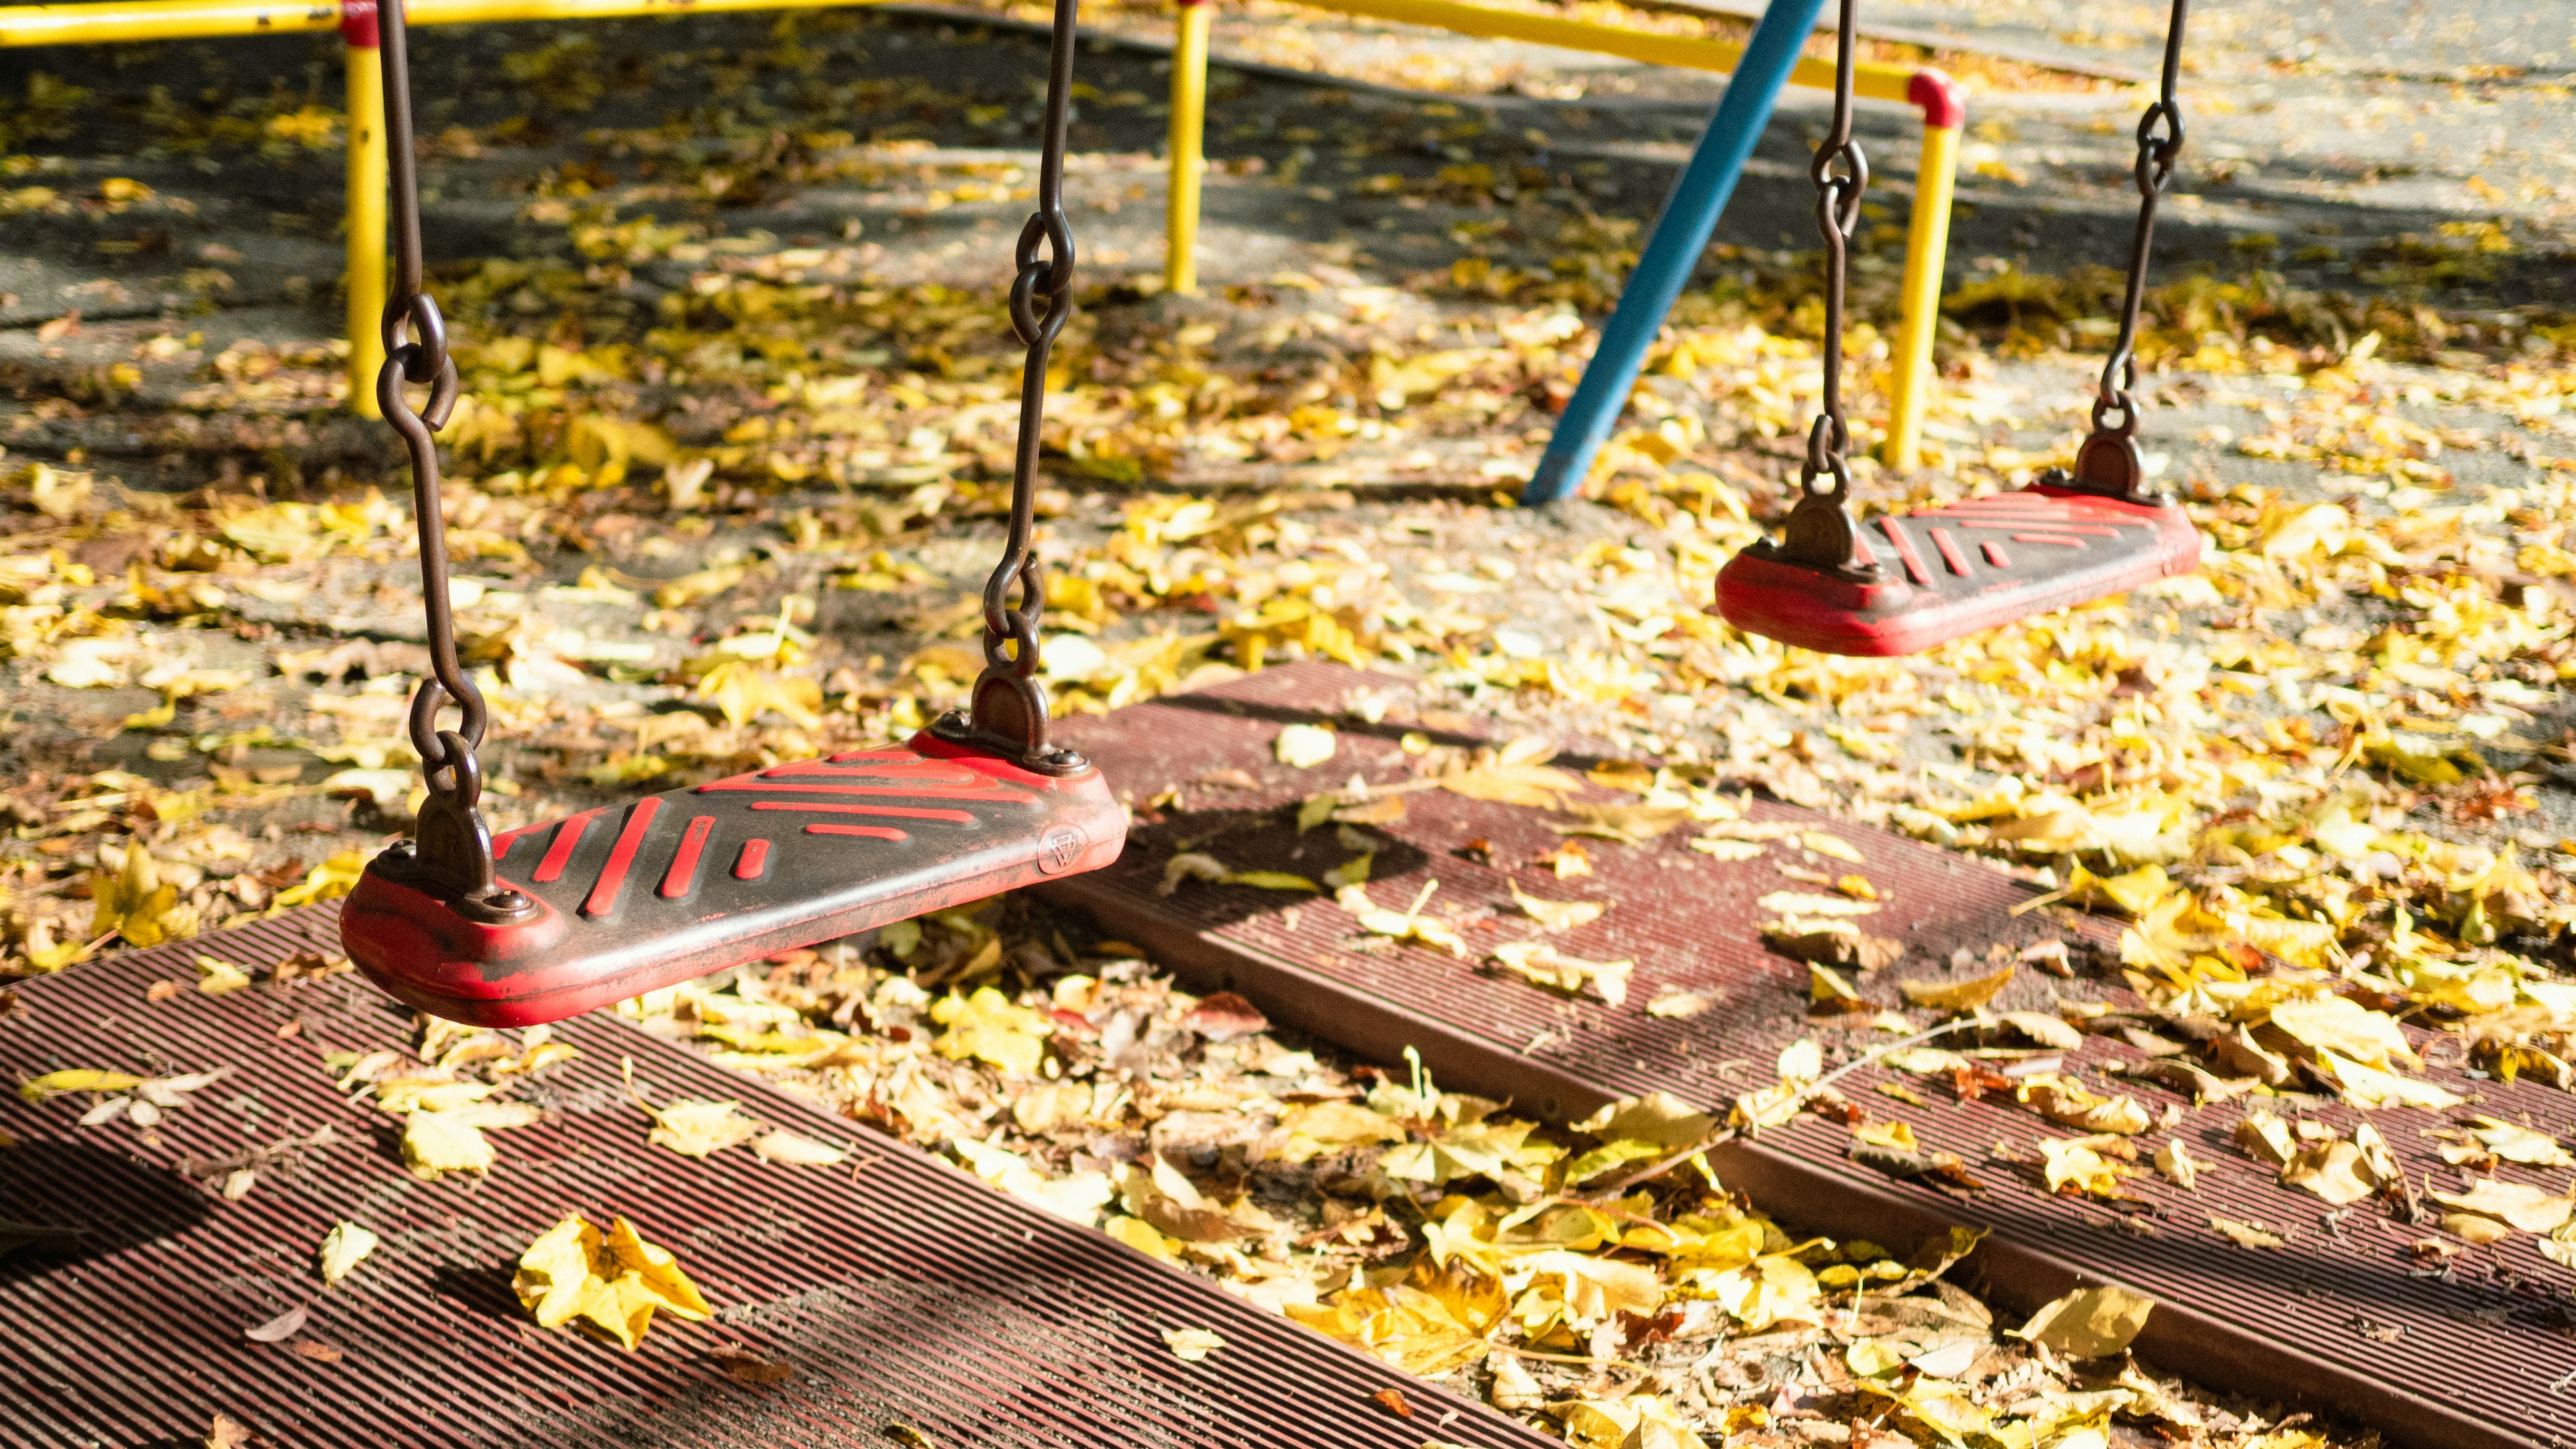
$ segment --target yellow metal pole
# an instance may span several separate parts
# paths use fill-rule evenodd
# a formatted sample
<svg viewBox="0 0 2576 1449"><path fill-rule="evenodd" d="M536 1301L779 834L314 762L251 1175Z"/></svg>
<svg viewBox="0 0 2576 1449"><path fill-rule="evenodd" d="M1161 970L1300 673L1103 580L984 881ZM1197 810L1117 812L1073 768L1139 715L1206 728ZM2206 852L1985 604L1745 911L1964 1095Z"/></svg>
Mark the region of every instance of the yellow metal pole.
<svg viewBox="0 0 2576 1449"><path fill-rule="evenodd" d="M343 24L340 0L99 0L95 3L0 6L0 48L128 42L331 30ZM564 20L741 11L838 9L882 0L413 0L406 15L414 26L531 20Z"/></svg>
<svg viewBox="0 0 2576 1449"><path fill-rule="evenodd" d="M309 3L275 0L107 0L103 2L0 7L0 47L106 43L337 29L341 18L336 0Z"/></svg>
<svg viewBox="0 0 2576 1449"><path fill-rule="evenodd" d="M1743 55L1743 47L1726 42L1643 32L1594 23L1459 3L1455 0L1301 0L1315 8L1487 38L1508 39L1618 56L1649 63L1731 74ZM1918 70L1883 64L1862 64L1856 68L1855 93L1877 99L1911 101ZM1790 83L1810 88L1831 89L1835 71L1830 61L1807 58L1796 63Z"/></svg>
<svg viewBox="0 0 2576 1449"><path fill-rule="evenodd" d="M1195 247L1200 217L1207 63L1212 7L1206 0L1181 0L1172 60L1167 221L1166 292L1193 295L1197 290Z"/></svg>
<svg viewBox="0 0 2576 1449"><path fill-rule="evenodd" d="M1927 124L1923 133L1902 283L1902 318L1892 366L1891 415L1883 457L1891 469L1909 470L1919 465L1922 428L1934 387L1932 356L1937 329L1961 128L1955 121L1949 125Z"/></svg>
<svg viewBox="0 0 2576 1449"><path fill-rule="evenodd" d="M386 301L387 164L380 53L373 43L375 32L371 13L362 38L353 26L346 50L346 276L349 405L358 416L371 419L381 417L375 388L385 357L380 324Z"/></svg>

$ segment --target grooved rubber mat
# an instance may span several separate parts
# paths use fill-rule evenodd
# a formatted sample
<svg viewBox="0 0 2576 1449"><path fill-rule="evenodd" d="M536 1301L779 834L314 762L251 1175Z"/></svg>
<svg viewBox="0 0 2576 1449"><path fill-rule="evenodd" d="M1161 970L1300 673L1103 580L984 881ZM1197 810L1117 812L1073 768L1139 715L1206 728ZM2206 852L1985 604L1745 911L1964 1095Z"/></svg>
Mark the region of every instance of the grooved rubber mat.
<svg viewBox="0 0 2576 1449"><path fill-rule="evenodd" d="M1119 866L1047 889L1207 988L1242 990L1279 1020L1389 1062L1415 1044L1448 1086L1508 1096L1545 1117L1576 1118L1608 1098L1662 1089L1707 1107L1768 1081L1777 1050L1805 1031L1806 968L1762 947L1756 898L1775 889L1818 890L1779 875L1771 857L1724 863L1687 848L1689 826L1637 847L1587 840L1596 875L1563 880L1527 861L1559 844L1548 812L1414 792L1369 886L1378 904L1400 910L1429 877L1473 949L1531 932L1511 915L1509 883L1545 899L1613 902L1605 916L1551 940L1576 957L1637 961L1625 1006L1565 997L1433 949L1365 939L1330 900L1191 880L1167 898L1155 889L1178 840L1235 868L1321 874L1349 856L1327 828L1300 837L1275 807L1364 774L1381 783L1403 777L1404 681L1308 662L1067 725L1063 733L1136 803L1178 785L1180 805L1138 817ZM2159 1299L2138 1352L2215 1385L2351 1413L2405 1445L2576 1443L2576 1299L2528 1235L2426 1267L2405 1250L2436 1229L2398 1221L2374 1198L2340 1213L2248 1160L2230 1141L2242 1101L2194 1111L2176 1131L2206 1168L2190 1193L2143 1169L2126 1186L2145 1201L2123 1211L2048 1195L2038 1171L1990 1155L2003 1142L2035 1162L2037 1138L2079 1136L2006 1101L1959 1102L1946 1086L1871 1067L1843 1084L1874 1116L1909 1121L1926 1146L1958 1153L1989 1192L1958 1197L1848 1163L1846 1130L1812 1115L1725 1150L1720 1172L1770 1210L1827 1232L1903 1245L1940 1222L1990 1226L1996 1234L1969 1263L2006 1307L2033 1306L2078 1281L2117 1281ZM1949 953L2064 934L2047 914L2008 915L2032 890L2001 873L1931 847L1780 804L1755 802L1754 820L1806 820L1859 847L1868 863L1807 862L1867 875L1890 899L1866 929L1907 943L1906 959L1865 989L1873 1000L1894 1004L1893 977L1947 977ZM2576 1098L2532 1083L2510 1085L2434 1070L2433 1079L2484 1104L2445 1116L2398 1108L2374 1116L2419 1186L2460 1184L2419 1130L2477 1109L2567 1134ZM1340 724L1340 752L1325 766L1291 771L1271 750L1281 723L1328 719ZM2104 980L2061 982L2025 969L1996 1008L2048 1010L2053 986L2071 998L2130 999ZM1691 1019L1653 1018L1643 1008L1666 984L1704 992L1719 1004ZM2241 1249L2209 1226L2213 1215L2261 1225L2291 1240L2280 1249ZM2567 1176L2507 1165L2497 1175L2563 1192ZM1399 703L1377 727L1344 712L1367 696ZM2335 1103L2304 1113L2346 1133L2361 1114ZM2133 1053L2091 1036L2071 1068ZM2141 1080L2124 1088L2156 1112L2179 1097ZM1890 1079L1914 1086L1928 1105L1909 1106L1871 1090ZM1864 1034L1818 1028L1830 1063ZM1478 838L1490 843L1500 870L1459 853ZM1238 769L1258 788L1228 787L1206 777Z"/></svg>
<svg viewBox="0 0 2576 1449"><path fill-rule="evenodd" d="M501 1159L489 1179L418 1183L399 1164L390 1117L337 1094L319 1053L399 1045L411 1015L355 977L146 1003L150 981L193 978L200 952L252 967L337 940L329 908L311 908L247 927L86 965L18 988L28 1011L0 1023L0 1078L87 1066L160 1075L232 1067L144 1141L129 1122L76 1128L86 1095L30 1106L0 1091L0 1123L22 1140L0 1154L0 1218L84 1228L80 1240L0 1254L0 1446L168 1448L199 1443L220 1411L282 1446L872 1446L1294 1446L1417 1449L1426 1438L1500 1449L1554 1442L987 1187L907 1146L816 1110L599 1013L565 1023L558 1036L583 1052L516 1095L548 1106L546 1122L493 1134ZM526 1243L575 1208L599 1223L620 1212L676 1255L718 1310L704 1326L660 1314L639 1352L532 1324L511 1294L511 1268ZM644 1143L644 1120L617 1083L622 1056L654 1094L736 1099L764 1122L855 1147L858 1169L769 1166L740 1147L699 1162ZM335 1138L228 1203L176 1169L327 1127ZM385 1241L338 1289L318 1293L315 1245L341 1217L370 1225ZM338 1364L243 1340L243 1332L309 1301L308 1337L343 1353ZM793 1380L767 1388L735 1384L709 1354L728 1342L795 1366ZM1177 1361L1159 1334L1182 1327L1215 1329L1227 1346L1196 1365ZM1417 1414L1401 1421L1370 1396L1398 1386Z"/></svg>

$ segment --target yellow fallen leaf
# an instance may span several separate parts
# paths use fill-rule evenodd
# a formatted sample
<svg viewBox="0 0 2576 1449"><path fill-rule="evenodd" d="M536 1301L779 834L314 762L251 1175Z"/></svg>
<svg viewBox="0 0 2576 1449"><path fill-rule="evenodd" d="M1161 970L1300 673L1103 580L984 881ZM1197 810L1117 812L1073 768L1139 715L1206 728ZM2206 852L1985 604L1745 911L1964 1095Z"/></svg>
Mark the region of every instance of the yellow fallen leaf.
<svg viewBox="0 0 2576 1449"><path fill-rule="evenodd" d="M849 1153L803 1135L783 1130L772 1130L753 1144L753 1152L764 1161L778 1164L824 1166L834 1165L846 1159Z"/></svg>
<svg viewBox="0 0 2576 1449"><path fill-rule="evenodd" d="M2112 1284L2075 1290L2042 1307L2015 1335L2074 1358L2103 1358L2126 1348L2141 1331L2156 1301Z"/></svg>
<svg viewBox="0 0 2576 1449"><path fill-rule="evenodd" d="M2463 1099L2440 1087L2343 1058L2331 1050L2320 1050L2317 1060L2338 1086L2340 1096L2349 1105L2364 1109L2403 1106L2443 1110L2460 1105Z"/></svg>
<svg viewBox="0 0 2576 1449"><path fill-rule="evenodd" d="M1364 885L1356 884L1337 889L1334 900L1352 914L1364 932L1400 941L1411 940L1450 951L1453 955L1464 957L1469 953L1465 942L1451 926L1422 914L1422 908L1438 887L1439 881L1427 881L1407 911L1397 912L1375 906Z"/></svg>
<svg viewBox="0 0 2576 1449"><path fill-rule="evenodd" d="M356 1268L381 1242L379 1235L355 1222L343 1221L336 1224L325 1236L318 1249L319 1266L327 1286L334 1286Z"/></svg>
<svg viewBox="0 0 2576 1449"><path fill-rule="evenodd" d="M197 934L197 912L181 900L178 886L163 879L157 862L139 839L130 839L125 849L122 868L113 873L101 868L90 875L94 914L89 933L93 938L116 932L132 947L147 947Z"/></svg>
<svg viewBox="0 0 2576 1449"><path fill-rule="evenodd" d="M1212 1353L1223 1349L1226 1345L1221 1336L1211 1330L1201 1328L1163 1329L1161 1335L1175 1358L1183 1362L1196 1363L1204 1360Z"/></svg>
<svg viewBox="0 0 2576 1449"><path fill-rule="evenodd" d="M1164 896L1174 895L1183 881L1193 879L1222 884L1230 873L1229 868L1213 856L1196 852L1179 852L1165 862L1157 893Z"/></svg>
<svg viewBox="0 0 2576 1449"><path fill-rule="evenodd" d="M1586 778L1607 788L1620 789L1639 795L1651 794L1657 787L1657 770L1655 766L1639 761L1606 761L1586 771Z"/></svg>
<svg viewBox="0 0 2576 1449"><path fill-rule="evenodd" d="M1288 872L1263 870L1229 872L1223 878L1224 884L1241 885L1270 890L1295 891L1320 894L1322 889L1316 882L1304 876Z"/></svg>
<svg viewBox="0 0 2576 1449"><path fill-rule="evenodd" d="M996 988L980 987L969 997L961 998L953 992L932 1006L932 1019L947 1029L938 1040L939 1054L955 1061L972 1057L1022 1076L1037 1071L1052 1024L1041 1013L1015 1005Z"/></svg>
<svg viewBox="0 0 2576 1449"><path fill-rule="evenodd" d="M2190 1155L2184 1142L2178 1138L2170 1140L2158 1148L2153 1159L2157 1171L2178 1186L2186 1190L2194 1190L2198 1171L2202 1165Z"/></svg>
<svg viewBox="0 0 2576 1449"><path fill-rule="evenodd" d="M1565 797L1581 789L1579 778L1540 763L1494 764L1467 768L1436 777L1439 788L1462 796L1487 802L1546 808L1559 808Z"/></svg>
<svg viewBox="0 0 2576 1449"><path fill-rule="evenodd" d="M47 1096L76 1092L125 1092L141 1085L146 1079L119 1072L91 1069L68 1069L47 1073L23 1081L19 1089L22 1098L31 1103L41 1101Z"/></svg>
<svg viewBox="0 0 2576 1449"><path fill-rule="evenodd" d="M2571 1158L2554 1138L2494 1117L2479 1115L2471 1118L2471 1134L2486 1150L2505 1160L2536 1166L2555 1167L2576 1167L2576 1158Z"/></svg>
<svg viewBox="0 0 2576 1449"><path fill-rule="evenodd" d="M1809 996L1811 1007L1823 1008L1828 1012L1852 1012L1869 1010L1868 1004L1847 981L1832 969L1818 962L1810 961Z"/></svg>
<svg viewBox="0 0 2576 1449"><path fill-rule="evenodd" d="M741 1114L738 1102L680 1099L661 1109L647 1108L655 1124L648 1134L648 1141L685 1156L703 1158L747 1140L763 1130L762 1123Z"/></svg>
<svg viewBox="0 0 2576 1449"><path fill-rule="evenodd" d="M2104 1096L2091 1092L2075 1079L2056 1074L2044 1074L2027 1079L2017 1089L2017 1098L2051 1120L2090 1132L2134 1135L2148 1131L2154 1122L2144 1106L2127 1096Z"/></svg>
<svg viewBox="0 0 2576 1449"><path fill-rule="evenodd" d="M2083 1033L2059 1017L2036 1011L2001 1012L1997 1019L2020 1035L2042 1046L2067 1051L2077 1050L2083 1043Z"/></svg>
<svg viewBox="0 0 2576 1449"><path fill-rule="evenodd" d="M1605 904L1594 902L1561 902L1542 899L1525 894L1516 883L1511 883L1510 892L1516 906L1549 931L1562 931L1581 926L1601 916L1608 909Z"/></svg>
<svg viewBox="0 0 2576 1449"><path fill-rule="evenodd" d="M1703 1014L1713 1004L1708 996L1696 991L1667 987L1660 990L1645 1008L1650 1016L1661 1018L1685 1019Z"/></svg>
<svg viewBox="0 0 2576 1449"><path fill-rule="evenodd" d="M2301 1149L2280 1169L2279 1180L2286 1185L2302 1187L2337 1207L2367 1198L2374 1193L2378 1184L2364 1165L2359 1149L2350 1141L2338 1140L2309 1144Z"/></svg>
<svg viewBox="0 0 2576 1449"><path fill-rule="evenodd" d="M1219 1243L1261 1236L1277 1226L1276 1221L1247 1197L1228 1204L1207 1197L1190 1179L1157 1155L1149 1164L1121 1163L1116 1184L1127 1213L1140 1218L1162 1233L1186 1242Z"/></svg>
<svg viewBox="0 0 2576 1449"><path fill-rule="evenodd" d="M1178 1263L1183 1259L1181 1245L1141 1219L1125 1215L1117 1215L1109 1219L1102 1227L1106 1234L1130 1247L1167 1262Z"/></svg>
<svg viewBox="0 0 2576 1449"><path fill-rule="evenodd" d="M1297 769L1311 768L1329 761L1337 751L1337 734L1328 726L1297 723L1284 726L1274 741L1274 754L1281 763Z"/></svg>
<svg viewBox="0 0 2576 1449"><path fill-rule="evenodd" d="M252 978L242 967L201 953L196 959L196 967L200 974L196 989L203 994L220 995L252 985Z"/></svg>
<svg viewBox="0 0 2576 1449"><path fill-rule="evenodd" d="M742 660L727 660L708 672L697 685L698 696L716 705L731 725L747 725L765 712L774 712L802 728L815 729L822 725L824 701L820 683L808 677L783 675Z"/></svg>
<svg viewBox="0 0 2576 1449"><path fill-rule="evenodd" d="M2343 996L2325 996L2274 1003L2269 1012L2270 1025L2294 1039L2317 1050L2330 1050L2369 1067L2387 1069L2392 1061L2411 1066L2420 1065L2395 1019L2383 1012L2371 1010Z"/></svg>
<svg viewBox="0 0 2576 1449"><path fill-rule="evenodd" d="M2119 1182L2131 1170L2102 1156L2094 1143L2084 1139L2058 1140L2043 1139L2037 1144L2042 1151L2044 1176L2050 1192L2063 1192L2070 1188L2083 1195L2109 1200L2123 1197Z"/></svg>
<svg viewBox="0 0 2576 1449"><path fill-rule="evenodd" d="M2477 1246L2485 1246L2504 1241L2512 1236L2513 1230L2501 1221L2481 1215L2468 1213L2454 1213L2441 1218L2441 1226Z"/></svg>
<svg viewBox="0 0 2576 1449"><path fill-rule="evenodd" d="M368 858L364 853L354 850L337 853L309 870L303 880L278 892L271 902L274 907L285 908L346 895L354 888L364 871Z"/></svg>
<svg viewBox="0 0 2576 1449"><path fill-rule="evenodd" d="M1687 806L1573 803L1556 807L1576 817L1572 822L1548 821L1550 828L1561 834L1602 838L1628 844L1641 844L1690 821L1691 813Z"/></svg>
<svg viewBox="0 0 2576 1449"><path fill-rule="evenodd" d="M1851 1130L1855 1139L1865 1143L1911 1152L1919 1149L1919 1144L1910 1125L1901 1121L1860 1123Z"/></svg>
<svg viewBox="0 0 2576 1449"><path fill-rule="evenodd" d="M1633 960L1597 961L1570 956L1541 941L1514 941L1494 946L1490 958L1531 982L1574 993L1589 981L1610 1006L1625 1004L1628 978L1636 966Z"/></svg>
<svg viewBox="0 0 2576 1449"><path fill-rule="evenodd" d="M413 1110L406 1119L401 1148L406 1163L420 1179L435 1180L449 1172L487 1173L496 1161L497 1151L483 1134L485 1130L523 1126L538 1120L542 1113L529 1104L476 1102L445 1110Z"/></svg>
<svg viewBox="0 0 2576 1449"><path fill-rule="evenodd" d="M1810 830L1799 833L1797 840L1807 850L1854 864L1865 864L1865 857L1858 849L1838 837L1826 832Z"/></svg>
<svg viewBox="0 0 2576 1449"><path fill-rule="evenodd" d="M2233 1133L2235 1143L2250 1155L2275 1167L2284 1166L2296 1155L2298 1149L2287 1125L2269 1112L2253 1111L2239 1121Z"/></svg>
<svg viewBox="0 0 2576 1449"><path fill-rule="evenodd" d="M1969 1011L1986 1004L2002 992L2016 974L2016 966L2008 965L1987 976L1956 982L1912 981L1899 982L1899 987L1908 1005L1920 1008L1953 1012Z"/></svg>
<svg viewBox="0 0 2576 1449"><path fill-rule="evenodd" d="M1665 1148L1676 1147L1700 1140L1716 1127L1716 1118L1667 1093L1659 1091L1636 1097L1617 1099L1573 1125L1573 1130L1589 1133L1606 1141L1627 1140Z"/></svg>
<svg viewBox="0 0 2576 1449"><path fill-rule="evenodd" d="M1814 1037L1800 1037L1782 1049L1775 1060L1775 1075L1783 1081L1813 1082L1823 1074L1823 1058L1821 1044Z"/></svg>
<svg viewBox="0 0 2576 1449"><path fill-rule="evenodd" d="M658 1309L700 1322L712 1317L712 1309L668 1251L644 1242L630 1220L619 1216L604 1235L579 1214L572 1214L530 1245L521 1256L513 1282L518 1298L541 1326L555 1329L571 1322L635 1350Z"/></svg>
<svg viewBox="0 0 2576 1449"><path fill-rule="evenodd" d="M1408 1135L1404 1126L1390 1117L1355 1103L1328 1101L1290 1106L1281 1116L1278 1124L1287 1137L1281 1156L1293 1165L1327 1154L1365 1146L1403 1142Z"/></svg>
<svg viewBox="0 0 2576 1449"><path fill-rule="evenodd" d="M2148 864L2119 875L2106 878L2096 876L2082 867L2077 867L2063 896L2067 899L2084 906L2108 905L2132 916L2141 915L2172 890L2170 879L2160 865Z"/></svg>
<svg viewBox="0 0 2576 1449"><path fill-rule="evenodd" d="M2537 1187L2495 1179L2477 1179L2467 1193L2430 1192L2434 1201L2468 1212L2495 1219L2523 1232L2546 1234L2564 1225L2576 1207L2576 1198L2551 1194Z"/></svg>
<svg viewBox="0 0 2576 1449"><path fill-rule="evenodd" d="M668 581L654 591L653 601L657 607L668 609L682 608L705 601L734 588L748 573L748 566L732 563L703 570Z"/></svg>

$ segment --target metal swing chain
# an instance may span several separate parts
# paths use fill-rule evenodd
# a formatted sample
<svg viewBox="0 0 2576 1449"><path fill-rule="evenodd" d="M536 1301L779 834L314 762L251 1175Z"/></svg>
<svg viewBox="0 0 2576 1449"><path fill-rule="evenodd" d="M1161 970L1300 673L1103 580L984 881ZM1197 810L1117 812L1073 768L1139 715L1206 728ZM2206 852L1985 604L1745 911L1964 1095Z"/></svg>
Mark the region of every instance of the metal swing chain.
<svg viewBox="0 0 2576 1449"><path fill-rule="evenodd" d="M1876 565L1856 563L1856 527L1848 511L1851 480L1846 456L1851 443L1842 400L1844 331L1850 242L1857 232L1869 173L1865 155L1853 135L1857 0L1839 0L1834 108L1829 132L1815 152L1810 172L1817 190L1815 211L1824 254L1824 315L1821 364L1821 410L1810 429L1797 503L1786 524L1781 552L1793 560L1865 578L1876 577Z"/></svg>
<svg viewBox="0 0 2576 1449"><path fill-rule="evenodd" d="M2139 414L2133 391L2139 383L2134 353L2159 202L2172 177L2184 143L2184 125L2176 93L2189 0L2172 0L2162 59L2159 97L2145 109L2136 129L2137 155L2132 169L2140 199L2117 334L2103 368L2091 410L2093 433L2080 451L2072 484L2147 504L2162 501L2149 484L2134 441Z"/></svg>
<svg viewBox="0 0 2576 1449"><path fill-rule="evenodd" d="M409 867L447 890L471 913L491 920L508 920L535 909L532 899L494 883L489 833L479 814L480 770L476 754L488 724L488 706L462 664L455 636L435 434L448 420L460 386L441 313L426 288L403 0L376 0L395 276L381 324L386 357L375 389L383 417L403 441L410 461L432 679L423 681L411 702L407 728L429 790L416 824ZM457 729L438 728L438 714L449 701L460 710ZM415 411L405 393L406 384L429 388L426 406Z"/></svg>
<svg viewBox="0 0 2576 1449"><path fill-rule="evenodd" d="M1824 252L1824 304L1821 411L1810 431L1801 487L1812 495L1819 476L1830 476L1837 502L1848 496L1850 481L1844 455L1851 445L1842 402L1843 338L1847 291L1849 243L1858 226L1869 173L1864 153L1851 135L1855 78L1854 33L1857 0L1841 0L1833 113L1830 131L1815 153L1810 172L1817 190L1815 212Z"/></svg>
<svg viewBox="0 0 2576 1449"><path fill-rule="evenodd" d="M1046 379L1051 348L1072 312L1075 250L1063 199L1076 37L1077 0L1055 0L1037 202L1017 241L1008 315L1025 348L1011 510L1003 555L983 591L985 669L975 685L969 719L943 718L942 732L1009 748L1024 766L1049 773L1069 773L1084 767L1081 755L1049 744L1039 629L1045 602L1042 573L1032 547L1035 493L1040 464Z"/></svg>

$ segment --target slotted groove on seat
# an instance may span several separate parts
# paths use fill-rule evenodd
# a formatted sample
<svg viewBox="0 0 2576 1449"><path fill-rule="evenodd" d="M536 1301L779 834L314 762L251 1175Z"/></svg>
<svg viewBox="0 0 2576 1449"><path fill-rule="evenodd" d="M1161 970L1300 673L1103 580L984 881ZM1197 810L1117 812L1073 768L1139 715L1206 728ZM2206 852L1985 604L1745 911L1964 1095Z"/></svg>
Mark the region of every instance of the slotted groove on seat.
<svg viewBox="0 0 2576 1449"><path fill-rule="evenodd" d="M490 1026L524 1025L563 1017L700 974L1114 860L1123 841L1125 815L1096 769L1046 777L923 733L907 749L848 752L644 797L618 810L594 809L495 835L496 879L538 901L535 917L498 926L469 919L379 861L362 880L340 922L349 955L383 988L424 1011ZM731 869L710 873L701 862L711 852L726 853Z"/></svg>
<svg viewBox="0 0 2576 1449"><path fill-rule="evenodd" d="M1774 551L1747 550L1729 561L1719 574L1715 610L1747 632L1830 653L1880 656L1913 653L1977 630L2099 598L2198 567L2200 539L2181 507L2143 505L2041 484L2020 492L1990 495L1912 514L1881 516L1873 521L1900 564L1869 583L1792 562ZM1918 529L1942 567L1935 569L1912 537ZM2027 548L2010 552L1983 535L1996 533ZM1871 562L1865 543L1855 551L1858 563Z"/></svg>

